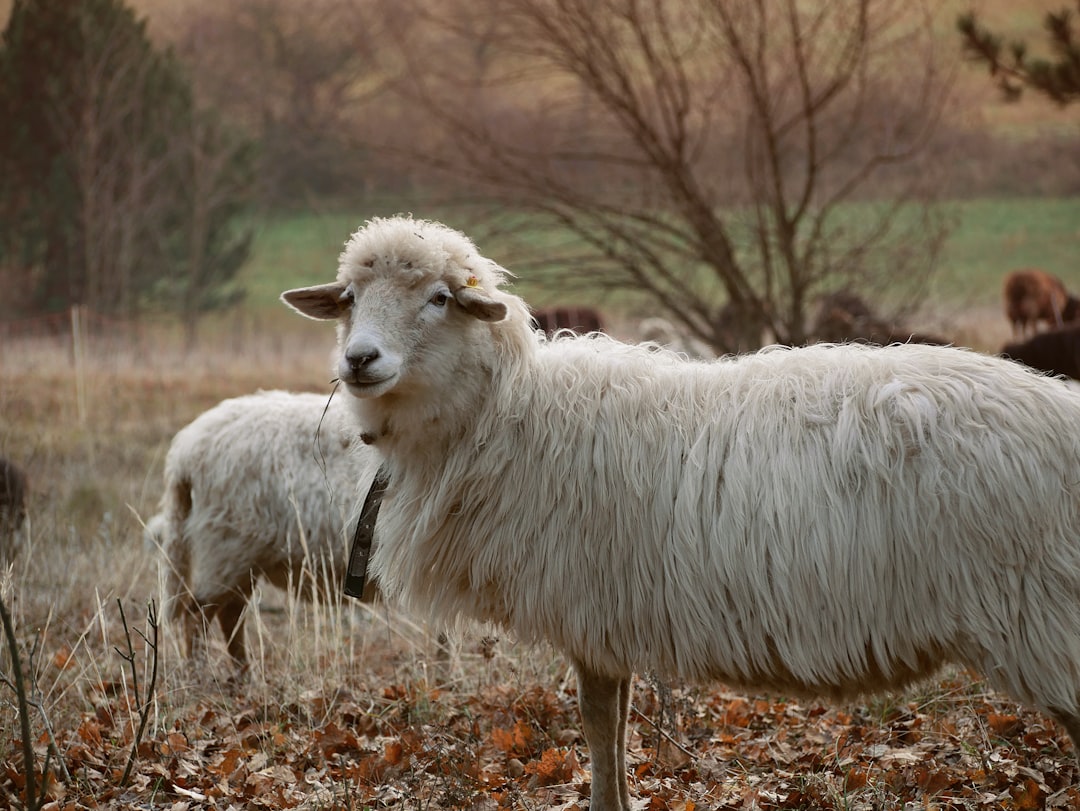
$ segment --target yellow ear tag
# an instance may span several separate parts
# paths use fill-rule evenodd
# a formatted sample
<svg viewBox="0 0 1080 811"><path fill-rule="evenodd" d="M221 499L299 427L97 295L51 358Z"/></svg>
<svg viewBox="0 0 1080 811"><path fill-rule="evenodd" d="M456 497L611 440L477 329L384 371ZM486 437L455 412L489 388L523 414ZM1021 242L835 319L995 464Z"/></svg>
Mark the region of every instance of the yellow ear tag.
<svg viewBox="0 0 1080 811"><path fill-rule="evenodd" d="M472 275L467 278L466 286L472 288L479 287L479 280L476 276Z"/></svg>

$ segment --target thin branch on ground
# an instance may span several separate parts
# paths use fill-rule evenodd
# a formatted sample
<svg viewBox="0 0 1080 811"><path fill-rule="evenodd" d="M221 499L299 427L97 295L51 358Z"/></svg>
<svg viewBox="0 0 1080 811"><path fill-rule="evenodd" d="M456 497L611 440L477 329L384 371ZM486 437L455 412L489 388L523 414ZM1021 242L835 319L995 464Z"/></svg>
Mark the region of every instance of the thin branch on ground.
<svg viewBox="0 0 1080 811"><path fill-rule="evenodd" d="M145 731L153 701L158 672L158 621L154 599L149 601L147 609L147 626L150 632L149 637L141 631L137 631L144 641L151 657L151 672L150 681L146 688L145 696L140 695L136 661L136 653L132 642L130 629L124 613L122 602L117 599L127 647L126 653L118 647L114 648L118 655L127 662L131 673L133 693L139 716L139 722L124 771L119 784L122 787L127 785L130 779L142 737Z"/></svg>
<svg viewBox="0 0 1080 811"><path fill-rule="evenodd" d="M19 714L25 775L25 807L31 811L39 811L44 801L48 783L48 757L42 772L41 795L37 793L35 762L29 718L29 709L21 663L12 618L1 596L0 598L0 614L12 663L12 679L3 678L4 683L14 690Z"/></svg>

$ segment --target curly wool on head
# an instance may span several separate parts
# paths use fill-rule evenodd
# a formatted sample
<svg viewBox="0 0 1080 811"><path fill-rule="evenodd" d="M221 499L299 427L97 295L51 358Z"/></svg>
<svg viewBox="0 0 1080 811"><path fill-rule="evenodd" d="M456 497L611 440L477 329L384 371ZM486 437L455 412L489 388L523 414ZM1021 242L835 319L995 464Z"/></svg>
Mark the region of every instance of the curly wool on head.
<svg viewBox="0 0 1080 811"><path fill-rule="evenodd" d="M629 811L624 737L630 676L641 670L788 692L848 696L907 684L951 660L976 668L994 685L1051 714L1080 743L1080 434L1080 394L1000 358L937 345L818 345L704 362L600 336L542 339L530 330L525 302L495 287L497 272L473 288L454 287L441 251L425 257L428 244L444 238L443 226L397 222L394 234L414 228L410 268L386 262L378 280L344 254L335 283L283 293L284 301L310 317L339 319L339 372L353 399L353 413L392 467L373 563L384 588L418 611L499 623L526 640L548 640L572 660L578 673L582 717L593 763L592 808ZM381 254L374 232L363 239L367 252ZM402 255L396 240L385 255Z"/></svg>
<svg viewBox="0 0 1080 811"><path fill-rule="evenodd" d="M352 268L352 278L358 281L389 274L406 285L412 280L418 282L436 275L456 287L468 286L470 277L475 277L477 285L493 290L508 281L509 273L496 263L482 256L467 236L440 223L403 217L372 218L350 237L339 257L339 266Z"/></svg>

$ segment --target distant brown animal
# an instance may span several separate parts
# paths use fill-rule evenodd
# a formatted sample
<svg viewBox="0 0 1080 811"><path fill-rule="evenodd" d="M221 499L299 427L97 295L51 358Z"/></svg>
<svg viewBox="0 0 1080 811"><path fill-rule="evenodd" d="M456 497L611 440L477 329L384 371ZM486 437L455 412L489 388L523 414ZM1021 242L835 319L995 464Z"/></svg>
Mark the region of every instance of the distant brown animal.
<svg viewBox="0 0 1080 811"><path fill-rule="evenodd" d="M1014 271L1006 275L1003 286L1003 294L1005 314L1011 325L1014 337L1023 338L1030 332L1036 332L1040 323L1044 322L1049 326L1058 328L1080 317L1080 299L1069 294L1061 280L1053 275L1042 270L1029 268Z"/></svg>
<svg viewBox="0 0 1080 811"><path fill-rule="evenodd" d="M25 474L13 463L4 457L0 457L0 563L6 563L13 558L18 548L18 540L26 519L26 505L27 483Z"/></svg>
<svg viewBox="0 0 1080 811"><path fill-rule="evenodd" d="M603 331L603 321L599 313L591 307L573 306L561 306L539 309L533 312L533 318L537 328L550 336L560 329L567 329L577 334L584 334Z"/></svg>
<svg viewBox="0 0 1080 811"><path fill-rule="evenodd" d="M900 324L889 321L879 315L858 295L845 291L836 291L820 297L810 332L813 341L831 343L855 342L882 345L897 343L915 343L931 345L948 345L952 342L944 337L914 331Z"/></svg>
<svg viewBox="0 0 1080 811"><path fill-rule="evenodd" d="M1080 381L1080 323L1071 323L1061 328L1038 333L1024 340L1007 343L1003 346L999 354L1036 370L1063 376Z"/></svg>

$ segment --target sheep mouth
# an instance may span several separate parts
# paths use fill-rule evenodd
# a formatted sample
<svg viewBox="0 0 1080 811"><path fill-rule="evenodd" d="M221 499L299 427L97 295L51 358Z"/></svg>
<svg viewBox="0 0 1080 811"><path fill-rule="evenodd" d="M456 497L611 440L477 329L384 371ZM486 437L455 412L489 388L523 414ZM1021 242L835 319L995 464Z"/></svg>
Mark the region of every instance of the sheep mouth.
<svg viewBox="0 0 1080 811"><path fill-rule="evenodd" d="M356 378L358 377L346 378L341 380L352 395L365 398L375 397L387 392L394 384L399 376L395 374L378 379Z"/></svg>

